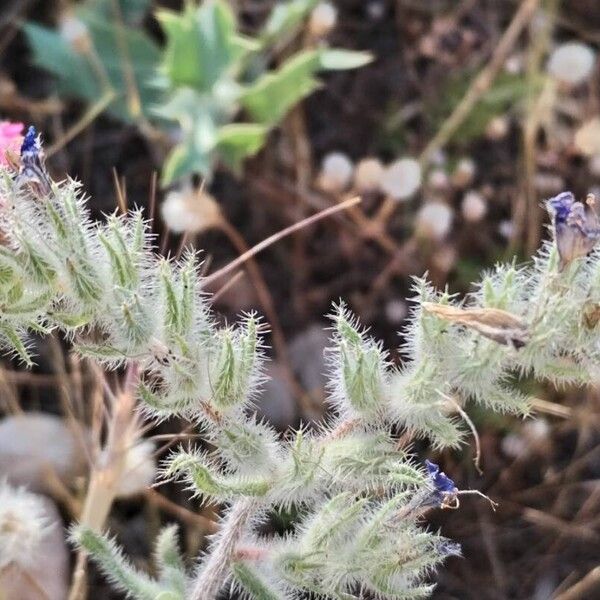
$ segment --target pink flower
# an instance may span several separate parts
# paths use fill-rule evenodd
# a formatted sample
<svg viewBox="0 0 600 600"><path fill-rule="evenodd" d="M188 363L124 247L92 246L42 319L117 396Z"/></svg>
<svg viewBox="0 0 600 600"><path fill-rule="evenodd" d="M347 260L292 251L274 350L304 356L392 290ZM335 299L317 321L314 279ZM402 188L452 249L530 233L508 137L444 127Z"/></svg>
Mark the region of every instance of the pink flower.
<svg viewBox="0 0 600 600"><path fill-rule="evenodd" d="M23 138L22 133L24 127L23 123L15 123L8 121L0 121L0 165L6 166L9 164L5 153L8 151L18 154L21 143Z"/></svg>

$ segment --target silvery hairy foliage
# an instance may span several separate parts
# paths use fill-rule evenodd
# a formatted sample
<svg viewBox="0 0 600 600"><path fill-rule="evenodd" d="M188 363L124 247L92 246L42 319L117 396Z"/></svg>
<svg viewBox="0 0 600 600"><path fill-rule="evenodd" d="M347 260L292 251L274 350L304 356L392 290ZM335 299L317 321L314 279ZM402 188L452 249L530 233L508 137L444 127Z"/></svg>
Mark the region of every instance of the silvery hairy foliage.
<svg viewBox="0 0 600 600"><path fill-rule="evenodd" d="M237 326L217 327L202 289L196 254L190 253L175 261L156 256L142 211L108 215L102 224L91 221L78 182L52 182L44 169L39 140L31 128L25 140L19 167L0 171L1 226L0 267L0 335L4 349L31 365L28 333L63 332L82 355L113 369L135 361L139 368L139 407L154 417L182 416L196 422L204 435L203 448L181 448L172 454L164 466L164 478L179 478L196 497L225 506L219 530L198 562L186 565L179 552L175 527L165 528L156 542L154 577L135 569L112 540L90 529L74 528L73 539L87 550L117 588L133 599L213 599L229 588L256 600L302 597L403 599L427 597L432 592L431 572L448 556L460 553L457 545L422 526L423 514L432 509L456 505L462 492L434 463L417 461L406 449L407 439L426 437L436 449L459 447L465 437L458 408L471 401L505 413L528 414L529 398L513 386L517 378L532 377L558 384L592 382L600 356L600 255L592 251L599 233L593 213L566 192L549 202L557 239L544 245L528 266L498 265L483 275L474 292L461 300L433 289L424 279L415 281L414 309L406 329L403 367L392 366L385 350L362 329L343 304L332 313L333 344L328 352L331 416L320 428L304 428L282 435L255 417L251 403L262 381L260 323L255 315L245 316ZM293 508L299 516L290 534L264 537L256 527L279 509Z"/></svg>

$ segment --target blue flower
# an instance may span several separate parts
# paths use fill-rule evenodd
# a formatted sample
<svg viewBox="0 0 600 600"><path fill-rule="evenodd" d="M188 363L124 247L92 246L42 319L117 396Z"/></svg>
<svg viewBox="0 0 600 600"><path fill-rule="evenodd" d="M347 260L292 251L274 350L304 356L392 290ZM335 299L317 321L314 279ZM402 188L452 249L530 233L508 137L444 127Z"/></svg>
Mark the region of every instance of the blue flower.
<svg viewBox="0 0 600 600"><path fill-rule="evenodd" d="M34 126L29 126L21 147L21 164L19 173L16 179L17 186L24 186L28 188L38 197L46 197L51 191L51 180L45 168L43 151L39 137Z"/></svg>
<svg viewBox="0 0 600 600"><path fill-rule="evenodd" d="M445 557L452 556L461 556L462 554L461 548L460 544L454 542L446 539L441 539L436 549Z"/></svg>
<svg viewBox="0 0 600 600"><path fill-rule="evenodd" d="M568 264L575 259L586 256L600 241L600 222L597 215L592 210L587 210L583 203L576 201L574 195L570 192L563 192L547 201L547 206L554 218L554 235L561 262L561 268Z"/></svg>
<svg viewBox="0 0 600 600"><path fill-rule="evenodd" d="M437 494L442 498L448 495L452 495L456 494L458 490L453 480L446 475L445 473L440 471L440 467L436 464L429 461L430 460L425 460L426 467L430 478Z"/></svg>
<svg viewBox="0 0 600 600"><path fill-rule="evenodd" d="M39 153L39 142L36 130L34 126L30 126L28 129L21 146L21 156L31 152L35 153Z"/></svg>

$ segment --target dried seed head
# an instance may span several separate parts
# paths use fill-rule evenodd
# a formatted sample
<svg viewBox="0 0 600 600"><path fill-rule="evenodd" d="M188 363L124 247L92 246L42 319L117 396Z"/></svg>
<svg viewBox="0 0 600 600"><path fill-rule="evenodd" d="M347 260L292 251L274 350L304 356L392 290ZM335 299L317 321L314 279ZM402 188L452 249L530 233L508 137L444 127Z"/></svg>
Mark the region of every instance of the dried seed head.
<svg viewBox="0 0 600 600"><path fill-rule="evenodd" d="M12 487L5 481L0 481L0 570L12 563L25 567L30 563L35 549L47 533L49 525L42 497L27 491L23 488Z"/></svg>
<svg viewBox="0 0 600 600"><path fill-rule="evenodd" d="M413 196L421 186L422 180L422 174L420 165L415 159L409 158L402 158L389 165L385 170L381 178L380 187L383 193L395 200L406 200Z"/></svg>
<svg viewBox="0 0 600 600"><path fill-rule="evenodd" d="M221 212L217 201L207 192L189 187L185 187L181 189L169 192L161 206L161 215L169 229L175 233L196 233L217 227L221 219Z"/></svg>
<svg viewBox="0 0 600 600"><path fill-rule="evenodd" d="M548 73L561 82L571 85L577 85L583 82L591 75L595 62L595 54L591 48L585 44L577 42L570 42L558 46L552 53L549 59L547 66Z"/></svg>
<svg viewBox="0 0 600 600"><path fill-rule="evenodd" d="M529 338L529 334L525 323L521 318L501 309L491 308L464 308L447 305L425 302L421 305L425 311L446 320L472 329L484 336L501 344L514 346L518 348L526 344Z"/></svg>

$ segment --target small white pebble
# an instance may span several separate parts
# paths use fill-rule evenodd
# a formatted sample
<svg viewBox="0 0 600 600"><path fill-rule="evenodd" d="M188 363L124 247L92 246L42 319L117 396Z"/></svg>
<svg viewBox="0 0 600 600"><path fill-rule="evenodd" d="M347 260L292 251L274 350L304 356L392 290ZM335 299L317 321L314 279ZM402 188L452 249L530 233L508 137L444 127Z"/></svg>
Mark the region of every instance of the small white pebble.
<svg viewBox="0 0 600 600"><path fill-rule="evenodd" d="M363 158L357 165L354 174L354 186L358 192L364 193L377 191L384 172L384 167L380 160L376 158Z"/></svg>
<svg viewBox="0 0 600 600"><path fill-rule="evenodd" d="M443 273L449 273L455 265L457 260L457 253L455 247L449 244L445 244L435 252L431 259L432 266Z"/></svg>
<svg viewBox="0 0 600 600"><path fill-rule="evenodd" d="M446 152L442 149L437 149L430 158L430 162L432 166L439 167L445 167L447 163L447 156Z"/></svg>
<svg viewBox="0 0 600 600"><path fill-rule="evenodd" d="M329 193L339 193L344 191L350 183L354 172L354 166L351 160L346 154L339 152L333 152L326 155L323 159L320 174L318 180L319 187Z"/></svg>
<svg viewBox="0 0 600 600"><path fill-rule="evenodd" d="M322 38L329 34L330 32L335 26L337 22L337 9L331 2L319 2L312 11L310 15L308 26L309 33L316 38Z"/></svg>
<svg viewBox="0 0 600 600"><path fill-rule="evenodd" d="M384 172L380 184L381 191L394 200L406 200L413 196L421 186L422 180L422 174L420 165L415 159L409 158L402 158L389 165Z"/></svg>
<svg viewBox="0 0 600 600"><path fill-rule="evenodd" d="M477 222L482 220L486 214L487 210L487 202L483 196L478 192L474 190L470 190L464 195L461 206L461 212L466 221L473 222Z"/></svg>
<svg viewBox="0 0 600 600"><path fill-rule="evenodd" d="M175 233L197 233L214 227L219 223L221 216L219 205L213 197L206 192L193 189L189 187L169 192L161 206L161 214L164 221L171 231Z"/></svg>
<svg viewBox="0 0 600 600"><path fill-rule="evenodd" d="M385 312L387 319L391 324L396 325L400 324L406 317L408 313L408 307L405 301L401 299L392 299L387 302L385 306Z"/></svg>
<svg viewBox="0 0 600 600"><path fill-rule="evenodd" d="M463 189L469 186L473 181L475 177L477 169L474 160L468 157L464 157L458 161L454 172L452 176L452 183L458 188Z"/></svg>
<svg viewBox="0 0 600 600"><path fill-rule="evenodd" d="M453 219L453 214L452 210L447 204L437 201L432 201L424 204L417 213L416 222L416 228L418 235L439 241L445 237L450 231Z"/></svg>
<svg viewBox="0 0 600 600"><path fill-rule="evenodd" d="M513 224L511 220L504 220L499 223L498 227L498 231L502 237L508 239L512 238L513 233L514 229Z"/></svg>
<svg viewBox="0 0 600 600"><path fill-rule="evenodd" d="M516 459L525 455L528 449L528 445L521 435L514 433L510 433L503 437L501 444L502 453L511 458Z"/></svg>
<svg viewBox="0 0 600 600"><path fill-rule="evenodd" d="M600 117L593 117L587 121L576 131L574 139L574 146L580 153L586 156L592 156L600 153Z"/></svg>
<svg viewBox="0 0 600 600"><path fill-rule="evenodd" d="M440 191L449 188L450 180L447 174L444 170L440 168L436 168L429 173L428 178L428 186L433 190Z"/></svg>
<svg viewBox="0 0 600 600"><path fill-rule="evenodd" d="M384 17L386 9L385 4L382 0L371 0L367 2L366 10L368 18L373 21L379 21Z"/></svg>
<svg viewBox="0 0 600 600"><path fill-rule="evenodd" d="M526 422L523 426L523 434L527 440L533 443L541 441L547 438L550 433L550 427L547 421L543 418L536 418Z"/></svg>
<svg viewBox="0 0 600 600"><path fill-rule="evenodd" d="M504 70L508 73L514 75L521 73L523 69L523 55L516 53L508 57L504 64Z"/></svg>
<svg viewBox="0 0 600 600"><path fill-rule="evenodd" d="M485 130L486 137L493 141L498 141L504 139L508 133L510 125L508 117L504 115L499 115L492 118L488 123Z"/></svg>
<svg viewBox="0 0 600 600"><path fill-rule="evenodd" d="M571 85L577 85L583 82L591 75L595 62L595 53L588 45L578 42L569 42L560 45L553 51L549 59L547 66L548 73L561 82Z"/></svg>

